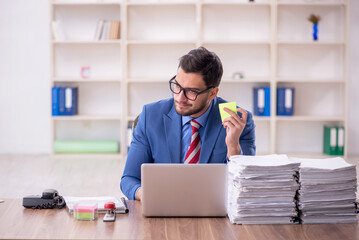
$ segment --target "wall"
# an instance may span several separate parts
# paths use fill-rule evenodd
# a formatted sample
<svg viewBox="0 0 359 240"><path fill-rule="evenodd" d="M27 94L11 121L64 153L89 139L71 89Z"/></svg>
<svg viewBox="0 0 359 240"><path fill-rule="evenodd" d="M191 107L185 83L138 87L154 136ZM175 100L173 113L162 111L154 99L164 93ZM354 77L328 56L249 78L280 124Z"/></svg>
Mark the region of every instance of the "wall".
<svg viewBox="0 0 359 240"><path fill-rule="evenodd" d="M49 72L49 11L48 0L0 0L0 117L0 153L50 153L50 95ZM349 98L349 114L348 151L349 155L359 155L359 149L356 145L359 141L359 112L357 108L359 83L356 78L359 74L359 45L355 43L359 41L359 24L353 24L359 22L359 13L359 1L352 0L350 9L351 13L350 59Z"/></svg>
<svg viewBox="0 0 359 240"><path fill-rule="evenodd" d="M49 13L48 0L0 0L0 117L0 153L48 153L50 150L49 136L50 124L50 107L49 62L49 32L48 25Z"/></svg>

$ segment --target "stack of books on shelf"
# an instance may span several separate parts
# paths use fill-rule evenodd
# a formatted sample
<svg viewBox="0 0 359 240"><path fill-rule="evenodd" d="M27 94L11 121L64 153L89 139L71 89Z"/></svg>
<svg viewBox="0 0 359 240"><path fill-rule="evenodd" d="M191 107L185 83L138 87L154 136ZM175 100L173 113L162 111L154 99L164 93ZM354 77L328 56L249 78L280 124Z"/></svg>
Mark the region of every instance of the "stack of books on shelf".
<svg viewBox="0 0 359 240"><path fill-rule="evenodd" d="M60 87L54 86L52 89L52 116L64 116L77 115L78 113L78 87Z"/></svg>
<svg viewBox="0 0 359 240"><path fill-rule="evenodd" d="M297 176L299 169L299 163L291 162L286 155L250 156L244 156L240 155L231 157L228 166L228 216L231 222L237 224L291 224L297 217L295 198L296 192L299 187L297 180Z"/></svg>
<svg viewBox="0 0 359 240"><path fill-rule="evenodd" d="M336 157L337 158L319 159L290 158L294 161L301 164L299 175L300 189L297 196L300 221L304 224L317 223L353 223L357 221L356 214L356 205L355 207L357 182L356 173L356 167L348 163L342 158Z"/></svg>
<svg viewBox="0 0 359 240"><path fill-rule="evenodd" d="M94 38L94 40L115 40L120 39L121 22L120 21L116 21L102 20L103 19L99 20L97 26Z"/></svg>

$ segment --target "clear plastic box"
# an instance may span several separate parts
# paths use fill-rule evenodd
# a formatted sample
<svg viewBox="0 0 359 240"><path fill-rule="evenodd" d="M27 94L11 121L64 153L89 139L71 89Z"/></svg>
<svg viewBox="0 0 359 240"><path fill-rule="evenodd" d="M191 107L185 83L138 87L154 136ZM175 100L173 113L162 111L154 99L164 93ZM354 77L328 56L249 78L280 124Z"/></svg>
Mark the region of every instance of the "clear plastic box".
<svg viewBox="0 0 359 240"><path fill-rule="evenodd" d="M97 217L98 212L98 208L97 203L78 203L74 205L73 211L73 215L75 220L95 220Z"/></svg>

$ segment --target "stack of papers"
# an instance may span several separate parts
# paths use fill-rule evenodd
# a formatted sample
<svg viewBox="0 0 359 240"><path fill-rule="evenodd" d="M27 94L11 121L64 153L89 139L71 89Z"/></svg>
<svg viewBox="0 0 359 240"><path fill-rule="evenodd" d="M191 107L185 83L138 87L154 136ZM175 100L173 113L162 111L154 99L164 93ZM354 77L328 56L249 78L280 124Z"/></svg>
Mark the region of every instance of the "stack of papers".
<svg viewBox="0 0 359 240"><path fill-rule="evenodd" d="M288 224L293 222L293 219L297 217L296 204L294 199L299 186L297 181L298 179L299 163L291 162L286 155L250 156L245 156L239 155L231 157L228 166L228 217L232 223L241 224Z"/></svg>
<svg viewBox="0 0 359 240"><path fill-rule="evenodd" d="M109 202L114 202L116 207L115 213L128 213L130 209L128 209L124 198L121 198L121 200L116 197L111 196L91 197L82 197L64 196L64 197L69 213L72 213L74 208L75 204L97 204L97 208L99 213L106 213L106 211L104 208L105 204Z"/></svg>
<svg viewBox="0 0 359 240"><path fill-rule="evenodd" d="M357 221L356 216L356 208L354 203L356 200L356 188L357 184L356 171L356 167L348 163L342 158L336 157L337 158L319 159L290 158L294 162L301 163L299 178L300 184L300 189L298 192L298 202L299 216L303 224L313 223L352 223Z"/></svg>

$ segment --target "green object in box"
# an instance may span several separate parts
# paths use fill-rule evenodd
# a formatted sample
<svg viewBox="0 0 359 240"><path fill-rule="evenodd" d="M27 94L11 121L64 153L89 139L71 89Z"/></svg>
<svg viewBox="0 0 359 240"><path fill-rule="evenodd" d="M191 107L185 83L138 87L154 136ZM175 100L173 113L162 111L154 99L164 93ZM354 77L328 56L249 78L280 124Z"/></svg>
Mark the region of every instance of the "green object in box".
<svg viewBox="0 0 359 240"><path fill-rule="evenodd" d="M79 213L74 213L74 218L81 220L91 220L95 219L95 217L94 213L86 212L77 212Z"/></svg>
<svg viewBox="0 0 359 240"><path fill-rule="evenodd" d="M89 203L85 204L81 203L76 203L73 209L73 213L74 219L79 220L95 220L97 217L97 210L98 212L97 204L93 203Z"/></svg>
<svg viewBox="0 0 359 240"><path fill-rule="evenodd" d="M100 141L82 140L55 140L54 143L54 152L57 153L118 153L118 142L116 141L104 140Z"/></svg>
<svg viewBox="0 0 359 240"><path fill-rule="evenodd" d="M344 127L328 126L324 126L324 130L323 149L323 153L330 155L344 155Z"/></svg>

